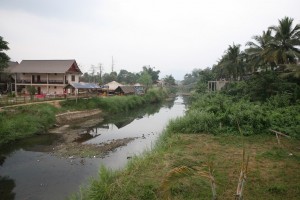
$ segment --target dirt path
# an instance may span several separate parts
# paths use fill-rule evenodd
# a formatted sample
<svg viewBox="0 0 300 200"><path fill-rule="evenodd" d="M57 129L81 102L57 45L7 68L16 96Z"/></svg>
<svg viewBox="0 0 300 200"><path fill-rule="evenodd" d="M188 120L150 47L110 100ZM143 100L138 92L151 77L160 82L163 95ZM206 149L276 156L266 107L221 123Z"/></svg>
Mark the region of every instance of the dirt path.
<svg viewBox="0 0 300 200"><path fill-rule="evenodd" d="M13 105L5 106L0 107L0 112L4 110L4 109L17 107L22 106L32 105L37 104L42 104L47 103L59 108L60 106L59 102L63 101L65 100L54 100L50 101L46 101L36 102L27 103L17 104Z"/></svg>

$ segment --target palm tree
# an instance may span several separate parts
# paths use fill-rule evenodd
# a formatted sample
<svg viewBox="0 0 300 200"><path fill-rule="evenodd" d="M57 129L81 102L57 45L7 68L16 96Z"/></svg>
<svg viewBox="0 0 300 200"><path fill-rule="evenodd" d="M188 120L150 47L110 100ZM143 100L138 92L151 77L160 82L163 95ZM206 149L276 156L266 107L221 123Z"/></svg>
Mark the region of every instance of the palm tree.
<svg viewBox="0 0 300 200"><path fill-rule="evenodd" d="M272 63L272 59L270 57L264 56L263 56L265 53L270 42L272 38L271 33L273 32L270 30L266 30L268 31L263 31L262 35L256 35L251 38L256 41L256 43L251 41L247 42L245 46L249 46L249 48L245 50L246 53L249 57L250 64L252 73L257 70L258 67L267 67L267 65Z"/></svg>
<svg viewBox="0 0 300 200"><path fill-rule="evenodd" d="M243 54L240 49L241 45L240 44L236 45L234 43L231 47L231 44L225 52L225 53L222 57L218 63L217 67L219 68L219 78L226 76L224 77L228 79L234 78L232 79L237 80L239 76L243 75L245 71L244 70L244 60L242 56Z"/></svg>
<svg viewBox="0 0 300 200"><path fill-rule="evenodd" d="M263 56L272 57L274 62L278 65L292 64L296 64L298 58L299 60L300 56L300 49L296 46L300 46L300 24L296 24L295 28L294 26L293 28L293 19L288 17L284 17L283 19L279 20L279 25L277 26L272 26L268 28L276 33L275 34L269 43L268 47Z"/></svg>

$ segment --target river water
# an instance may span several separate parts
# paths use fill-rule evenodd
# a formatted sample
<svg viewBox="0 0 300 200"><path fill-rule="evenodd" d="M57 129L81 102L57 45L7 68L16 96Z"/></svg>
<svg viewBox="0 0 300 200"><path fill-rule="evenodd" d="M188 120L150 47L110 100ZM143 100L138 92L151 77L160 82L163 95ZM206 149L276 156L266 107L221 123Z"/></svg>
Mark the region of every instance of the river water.
<svg viewBox="0 0 300 200"><path fill-rule="evenodd" d="M184 115L185 109L184 99L178 96L174 101L161 105L152 105L126 113L121 113L116 116L110 117L106 117L103 123L84 132L80 140L83 144L96 144L108 142L115 139L132 138L136 138L125 146L116 149L102 158L63 158L55 156L49 152L51 151L50 146L58 137L50 134L37 136L23 140L13 145L7 146L0 150L0 199L33 200L57 200L64 199L73 193L79 191L80 186L86 185L91 177L97 177L100 166L103 165L112 169L122 169L127 163L130 158L135 155L139 155L153 147L156 140L166 126L170 119Z"/></svg>

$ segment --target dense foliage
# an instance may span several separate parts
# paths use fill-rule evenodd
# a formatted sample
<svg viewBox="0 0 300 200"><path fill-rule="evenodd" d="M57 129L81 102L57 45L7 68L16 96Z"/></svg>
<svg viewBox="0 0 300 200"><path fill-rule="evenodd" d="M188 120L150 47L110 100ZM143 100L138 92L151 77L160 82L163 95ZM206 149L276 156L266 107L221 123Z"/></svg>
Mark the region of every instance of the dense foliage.
<svg viewBox="0 0 300 200"><path fill-rule="evenodd" d="M68 100L61 103L63 109L74 109L79 110L92 109L99 108L110 113L114 113L126 111L140 106L144 104L151 103L157 103L163 100L167 95L166 91L162 89L154 88L156 89L149 89L147 93L145 95L141 96L134 95L128 96L114 96L107 98L99 98L95 97L91 99L78 99L78 101L72 100Z"/></svg>
<svg viewBox="0 0 300 200"><path fill-rule="evenodd" d="M215 134L239 134L239 126L244 135L261 134L270 132L269 129L272 129L284 132L294 137L300 138L300 104L291 104L291 97L287 95L277 95L273 96L263 103L257 102L250 102L249 100L242 98L243 99L221 94L208 94L195 97L195 99L189 110L185 116L177 119L170 122L169 126L170 132L181 133L203 133L203 132Z"/></svg>
<svg viewBox="0 0 300 200"><path fill-rule="evenodd" d="M7 54L2 51L7 50L9 50L8 44L9 43L2 39L4 38L0 36L0 72L4 70L3 69L7 67L8 66L8 62L10 59L7 55Z"/></svg>
<svg viewBox="0 0 300 200"><path fill-rule="evenodd" d="M142 71L137 73L126 71L128 70L122 69L121 69L118 74L115 70L109 73L104 73L103 75L103 68L101 64L100 63L99 67L91 66L91 73L84 73L79 79L83 82L93 82L101 84L105 84L110 82L112 81L116 81L123 84L131 84L140 83L144 84L145 80L145 75L150 76L146 78L146 84L150 85L158 81L160 72L159 70L155 70L155 67L145 66L142 67Z"/></svg>

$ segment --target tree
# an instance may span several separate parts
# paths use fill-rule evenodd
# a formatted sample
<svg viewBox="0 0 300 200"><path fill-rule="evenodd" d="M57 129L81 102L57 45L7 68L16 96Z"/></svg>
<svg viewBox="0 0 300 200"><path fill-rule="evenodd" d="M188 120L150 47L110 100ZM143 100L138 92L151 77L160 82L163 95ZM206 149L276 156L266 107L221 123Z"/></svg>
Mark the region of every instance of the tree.
<svg viewBox="0 0 300 200"><path fill-rule="evenodd" d="M166 75L164 79L165 84L169 86L172 86L176 85L174 77L171 75Z"/></svg>
<svg viewBox="0 0 300 200"><path fill-rule="evenodd" d="M102 80L103 78L103 83L108 83L112 81L116 81L117 79L117 72L111 72L110 74L106 73L103 75Z"/></svg>
<svg viewBox="0 0 300 200"><path fill-rule="evenodd" d="M138 80L136 81L139 83L143 84L145 88L145 92L147 92L148 89L152 84L153 83L151 75L146 71L143 71L140 76Z"/></svg>
<svg viewBox="0 0 300 200"><path fill-rule="evenodd" d="M147 66L143 66L143 71L147 72L151 77L153 83L154 82L155 82L159 80L159 75L160 71L159 70L155 71L154 68L156 67L151 68L153 67Z"/></svg>
<svg viewBox="0 0 300 200"><path fill-rule="evenodd" d="M6 50L9 50L8 43L9 42L4 41L2 36L0 36L0 72L4 70L7 66L8 68L8 61L11 59L6 55L7 54L2 51Z"/></svg>
<svg viewBox="0 0 300 200"><path fill-rule="evenodd" d="M243 60L244 62L243 56L245 55L241 52L240 48L241 46L240 44L236 45L234 43L231 47L231 44L225 52L225 53L222 57L217 66L218 70L218 78L225 78L229 79L233 78L233 80L237 80L239 76L240 78L245 72L244 65Z"/></svg>
<svg viewBox="0 0 300 200"><path fill-rule="evenodd" d="M128 70L121 69L117 77L117 81L121 83L128 84L132 84L136 83L137 77L137 75L131 72L126 71Z"/></svg>
<svg viewBox="0 0 300 200"><path fill-rule="evenodd" d="M33 98L37 91L35 87L33 86L27 86L27 91L28 91L30 95L30 99L33 100Z"/></svg>
<svg viewBox="0 0 300 200"><path fill-rule="evenodd" d="M250 70L252 73L257 70L258 67L260 66L264 68L267 68L268 64L271 65L272 65L273 62L271 58L266 56L263 56L267 50L268 45L272 38L271 31L272 30L266 30L268 31L263 31L262 35L256 35L251 38L257 42L255 43L251 41L250 41L246 43L246 46L249 46L249 48L245 50L249 57L251 69Z"/></svg>
<svg viewBox="0 0 300 200"><path fill-rule="evenodd" d="M271 40L269 43L268 48L263 56L272 57L273 61L278 65L287 64L296 64L298 58L299 60L300 56L300 49L298 48L300 44L300 24L296 24L295 28L294 26L293 28L293 19L288 17L284 17L283 19L279 20L279 25L277 26L272 26L268 29L275 32L274 38L273 36Z"/></svg>

